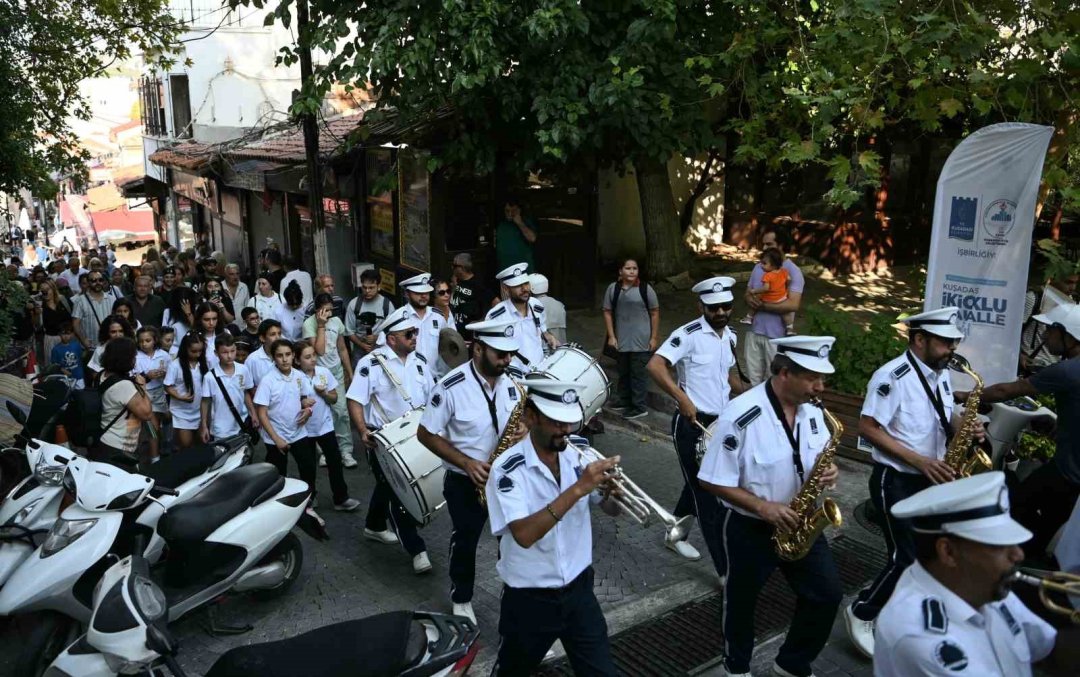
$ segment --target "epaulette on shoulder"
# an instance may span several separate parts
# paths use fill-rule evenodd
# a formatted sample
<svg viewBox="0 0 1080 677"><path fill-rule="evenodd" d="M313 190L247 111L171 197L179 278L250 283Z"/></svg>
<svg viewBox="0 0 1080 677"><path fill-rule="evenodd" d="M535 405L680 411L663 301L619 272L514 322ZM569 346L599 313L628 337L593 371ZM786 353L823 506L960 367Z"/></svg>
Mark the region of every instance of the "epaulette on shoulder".
<svg viewBox="0 0 1080 677"><path fill-rule="evenodd" d="M911 371L910 364L904 363L899 366L893 370L892 375L896 378L900 378L902 377Z"/></svg>
<svg viewBox="0 0 1080 677"><path fill-rule="evenodd" d="M448 389L462 382L466 379L466 375L462 372L457 372L459 373L449 375L440 383L444 389Z"/></svg>
<svg viewBox="0 0 1080 677"><path fill-rule="evenodd" d="M736 427L740 429L744 429L761 415L761 406L755 405L737 418L735 422Z"/></svg>
<svg viewBox="0 0 1080 677"><path fill-rule="evenodd" d="M507 374L513 378L518 380L523 379L525 375L524 371L514 366L508 366L506 370Z"/></svg>
<svg viewBox="0 0 1080 677"><path fill-rule="evenodd" d="M686 334L690 334L695 332L701 330L702 326L700 321L695 321L685 326L684 330Z"/></svg>
<svg viewBox="0 0 1080 677"><path fill-rule="evenodd" d="M545 312L546 308L543 303L531 300L530 305L533 311L541 313Z"/></svg>
<svg viewBox="0 0 1080 677"><path fill-rule="evenodd" d="M524 465L526 461L524 454L518 453L510 456L501 463L502 470L506 473L509 473Z"/></svg>
<svg viewBox="0 0 1080 677"><path fill-rule="evenodd" d="M945 607L942 601L935 597L925 597L922 602L922 610L925 630L937 634L946 634L948 627L948 620Z"/></svg>
<svg viewBox="0 0 1080 677"><path fill-rule="evenodd" d="M500 316L506 313L506 307L501 305L491 311L490 311L488 315L488 319L492 319Z"/></svg>
<svg viewBox="0 0 1080 677"><path fill-rule="evenodd" d="M418 352L416 352L416 357L421 361L425 363L429 362L427 357L422 354Z"/></svg>

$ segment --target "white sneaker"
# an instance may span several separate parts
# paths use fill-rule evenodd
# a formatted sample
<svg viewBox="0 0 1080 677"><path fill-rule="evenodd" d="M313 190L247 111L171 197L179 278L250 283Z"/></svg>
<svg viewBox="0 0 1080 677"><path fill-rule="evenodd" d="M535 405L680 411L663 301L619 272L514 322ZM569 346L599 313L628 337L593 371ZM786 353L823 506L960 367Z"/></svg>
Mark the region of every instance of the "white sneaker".
<svg viewBox="0 0 1080 677"><path fill-rule="evenodd" d="M452 613L458 616L463 616L469 619L474 625L477 623L471 602L460 604L454 602Z"/></svg>
<svg viewBox="0 0 1080 677"><path fill-rule="evenodd" d="M351 469L357 467L358 463L350 453L342 453L342 463L343 467L347 469Z"/></svg>
<svg viewBox="0 0 1080 677"><path fill-rule="evenodd" d="M426 551L418 554L413 558L413 567L414 573L419 574L425 573L431 571L432 565Z"/></svg>
<svg viewBox="0 0 1080 677"><path fill-rule="evenodd" d="M772 674L778 677L800 677L787 671L774 662L772 669ZM813 673L808 677L814 677Z"/></svg>
<svg viewBox="0 0 1080 677"><path fill-rule="evenodd" d="M359 508L361 504L356 498L348 498L344 503L334 505L334 510L345 512L352 512Z"/></svg>
<svg viewBox="0 0 1080 677"><path fill-rule="evenodd" d="M398 539L392 530L388 529L381 531L374 531L365 527L363 533L364 537L377 542L385 544L393 544L398 543Z"/></svg>
<svg viewBox="0 0 1080 677"><path fill-rule="evenodd" d="M318 467L323 468L327 467L327 463L324 455L320 453L318 461Z"/></svg>
<svg viewBox="0 0 1080 677"><path fill-rule="evenodd" d="M875 622L862 620L855 616L850 605L844 609L845 624L848 636L855 647L868 658L873 658L874 652L874 639Z"/></svg>
<svg viewBox="0 0 1080 677"><path fill-rule="evenodd" d="M673 542L665 538L665 546L669 549L675 552L687 560L695 561L701 559L701 554L695 547L685 540L675 541Z"/></svg>

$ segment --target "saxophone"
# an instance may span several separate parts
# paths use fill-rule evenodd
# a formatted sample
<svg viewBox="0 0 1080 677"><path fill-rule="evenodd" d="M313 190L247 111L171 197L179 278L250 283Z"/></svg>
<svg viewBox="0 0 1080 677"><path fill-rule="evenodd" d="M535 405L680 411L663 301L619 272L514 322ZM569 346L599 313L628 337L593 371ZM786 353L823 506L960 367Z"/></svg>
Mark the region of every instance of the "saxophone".
<svg viewBox="0 0 1080 677"><path fill-rule="evenodd" d="M966 374L973 379L974 383L966 402L963 417L947 448L943 461L953 469L957 479L992 469L992 462L989 456L974 443L974 433L979 428L978 410L984 383L982 379L972 368L968 360L959 354L954 353L948 364L949 368Z"/></svg>
<svg viewBox="0 0 1080 677"><path fill-rule="evenodd" d="M824 406L819 398L815 398L811 403L820 408L830 431L830 439L818 457L799 491L788 506L799 515L800 521L799 525L794 531L784 531L776 530L772 538L776 552L780 559L787 561L794 561L805 557L821 532L829 525L839 527L843 520L837 503L826 497L819 508L816 501L825 489L821 477L829 465L833 463L844 427Z"/></svg>
<svg viewBox="0 0 1080 677"><path fill-rule="evenodd" d="M511 379L518 392L518 401L510 415L502 433L497 442L496 446L487 461L490 466L508 449L515 443L512 438L519 424L525 408L526 394L524 388L519 384ZM486 507L486 493L484 487L478 487L477 491L480 505Z"/></svg>

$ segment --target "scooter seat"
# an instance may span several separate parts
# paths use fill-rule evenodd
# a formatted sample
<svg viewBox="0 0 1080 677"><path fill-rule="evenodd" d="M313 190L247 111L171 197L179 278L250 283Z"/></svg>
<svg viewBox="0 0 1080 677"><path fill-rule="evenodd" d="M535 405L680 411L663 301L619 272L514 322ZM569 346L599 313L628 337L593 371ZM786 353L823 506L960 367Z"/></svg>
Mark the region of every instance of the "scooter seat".
<svg viewBox="0 0 1080 677"><path fill-rule="evenodd" d="M198 445L162 458L157 463L141 465L140 473L154 480L156 484L167 488L174 489L191 479L203 473L214 464L218 457L217 451L212 445Z"/></svg>
<svg viewBox="0 0 1080 677"><path fill-rule="evenodd" d="M286 482L272 464L260 463L238 468L222 475L191 500L170 508L160 521L158 527L159 533L169 544L202 541L215 530L248 508L277 493Z"/></svg>

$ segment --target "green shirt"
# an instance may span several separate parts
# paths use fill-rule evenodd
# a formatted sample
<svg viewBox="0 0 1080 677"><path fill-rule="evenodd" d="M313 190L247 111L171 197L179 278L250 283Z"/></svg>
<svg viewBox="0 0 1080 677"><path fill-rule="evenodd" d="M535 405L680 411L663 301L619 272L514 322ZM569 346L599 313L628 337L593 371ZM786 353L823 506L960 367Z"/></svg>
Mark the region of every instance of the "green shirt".
<svg viewBox="0 0 1080 677"><path fill-rule="evenodd" d="M500 271L513 265L524 262L528 264L528 273L536 273L533 251L533 245L528 242L518 226L512 221L505 219L497 224L496 235L496 272ZM530 217L523 217L524 225L534 233L537 233L537 223Z"/></svg>

